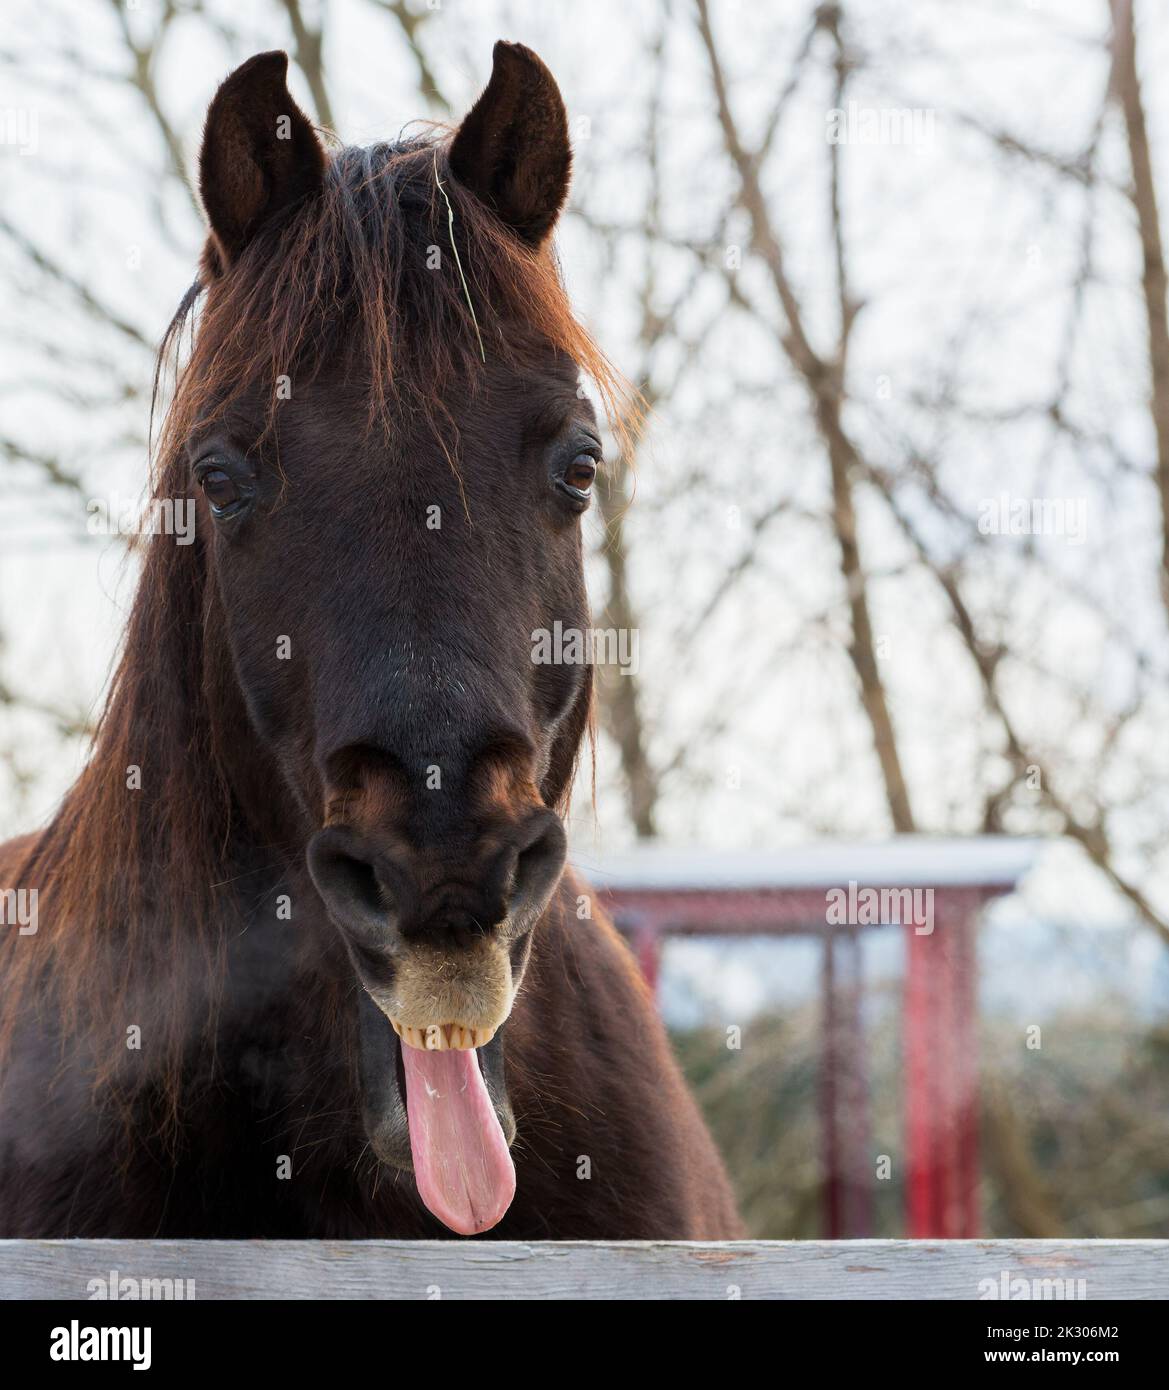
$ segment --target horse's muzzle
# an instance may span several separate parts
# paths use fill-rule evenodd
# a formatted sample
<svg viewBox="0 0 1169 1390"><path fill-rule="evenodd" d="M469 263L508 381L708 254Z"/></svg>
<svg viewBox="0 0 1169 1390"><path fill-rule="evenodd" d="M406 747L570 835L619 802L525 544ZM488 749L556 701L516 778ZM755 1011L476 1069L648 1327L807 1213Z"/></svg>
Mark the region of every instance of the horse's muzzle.
<svg viewBox="0 0 1169 1390"><path fill-rule="evenodd" d="M503 1031L528 959L532 928L545 910L563 870L567 842L560 819L539 807L501 833L498 826L458 854L446 849L417 850L390 836L376 838L345 825L326 826L308 845L308 862L313 881L344 941L363 988L360 997L360 1060L365 1126L373 1151L383 1162L414 1172L421 1200L440 1221L459 1234L476 1234L499 1223L515 1191L515 1171L509 1153L516 1127L506 1088Z"/></svg>
<svg viewBox="0 0 1169 1390"><path fill-rule="evenodd" d="M309 871L332 920L357 947L376 952L394 949L399 942L420 942L453 949L494 933L513 938L529 930L544 910L563 870L566 853L566 833L556 813L544 807L528 810L515 824L497 825L474 840L415 847L402 836L340 824L329 825L310 840L307 853Z"/></svg>

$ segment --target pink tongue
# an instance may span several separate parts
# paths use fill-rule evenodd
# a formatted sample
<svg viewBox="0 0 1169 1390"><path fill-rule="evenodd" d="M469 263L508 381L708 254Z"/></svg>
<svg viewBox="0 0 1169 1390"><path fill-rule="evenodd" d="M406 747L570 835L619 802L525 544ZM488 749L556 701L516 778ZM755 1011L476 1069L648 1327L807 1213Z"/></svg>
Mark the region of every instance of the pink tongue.
<svg viewBox="0 0 1169 1390"><path fill-rule="evenodd" d="M458 1234L471 1235L493 1228L507 1211L515 1193L515 1171L511 1156L473 1050L426 1051L401 1044L406 1079L408 1123L416 1183L424 1204L438 1219Z"/></svg>

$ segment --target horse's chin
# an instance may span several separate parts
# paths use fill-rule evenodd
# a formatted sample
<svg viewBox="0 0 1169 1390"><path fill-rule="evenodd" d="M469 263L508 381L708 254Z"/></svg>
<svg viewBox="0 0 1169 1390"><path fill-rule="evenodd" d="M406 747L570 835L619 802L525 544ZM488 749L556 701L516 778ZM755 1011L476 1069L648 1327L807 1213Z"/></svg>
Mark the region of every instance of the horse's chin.
<svg viewBox="0 0 1169 1390"><path fill-rule="evenodd" d="M461 1091L479 1085L470 1067L476 1067L504 1144L509 1150L517 1131L505 1079L505 1024L497 1028L488 1042L474 1049L441 1051L411 1057L412 1078L408 1078L405 1049L410 1045L399 1037L388 1019L363 989L360 998L360 1069L363 1092L363 1119L370 1147L380 1163L418 1176L421 1199L438 1219L459 1234L475 1234L496 1224L506 1210L514 1190L514 1172L510 1191L502 1168L508 1160L499 1151L500 1141L489 1116L479 1115L479 1123L490 1132L482 1144L487 1155L481 1166L491 1175L483 1179L490 1191L453 1200L436 1185L434 1146L443 1143L433 1135L430 1121L420 1108L449 1098L422 1073L422 1067L462 1068L462 1079L452 1070L452 1083ZM409 1116L413 1105L418 1125L426 1125L427 1135L411 1135ZM426 1174L417 1175L415 1157L421 1146ZM464 1168L466 1162L451 1155L451 1167ZM432 1127L441 1131L441 1120Z"/></svg>

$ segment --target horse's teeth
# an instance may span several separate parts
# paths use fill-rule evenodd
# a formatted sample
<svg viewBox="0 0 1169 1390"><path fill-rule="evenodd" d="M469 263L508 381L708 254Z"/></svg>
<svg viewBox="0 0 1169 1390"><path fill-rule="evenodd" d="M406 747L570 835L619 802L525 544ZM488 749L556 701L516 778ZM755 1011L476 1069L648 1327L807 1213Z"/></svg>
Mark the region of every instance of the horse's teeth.
<svg viewBox="0 0 1169 1390"><path fill-rule="evenodd" d="M495 1029L490 1027L474 1028L455 1023L429 1025L425 1027L410 1027L391 1019L393 1029L406 1045L422 1050L436 1051L453 1050L471 1050L486 1045L494 1037Z"/></svg>

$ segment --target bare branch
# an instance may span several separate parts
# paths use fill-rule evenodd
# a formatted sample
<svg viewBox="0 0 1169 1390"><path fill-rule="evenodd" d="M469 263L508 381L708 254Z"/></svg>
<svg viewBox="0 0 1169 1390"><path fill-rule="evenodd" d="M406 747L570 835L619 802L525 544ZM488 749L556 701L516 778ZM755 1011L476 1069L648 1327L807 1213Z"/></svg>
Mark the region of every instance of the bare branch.
<svg viewBox="0 0 1169 1390"><path fill-rule="evenodd" d="M293 33L295 61L305 75L311 91L319 123L330 130L334 129L334 120L325 78L323 58L323 35L325 23L325 7L322 7L321 22L314 28L310 27L304 18L300 0L282 0Z"/></svg>
<svg viewBox="0 0 1169 1390"><path fill-rule="evenodd" d="M1169 611L1169 306L1166 301L1169 291L1160 226L1160 213L1136 58L1136 38L1133 23L1132 0L1111 0L1114 29L1114 86L1124 114L1132 172L1131 198L1138 217L1143 258L1142 289L1146 315L1150 377L1150 408L1157 446L1156 479L1162 522L1162 538L1160 588L1167 615Z"/></svg>
<svg viewBox="0 0 1169 1390"><path fill-rule="evenodd" d="M812 397L815 419L825 445L831 469L834 525L839 546L841 570L852 621L852 639L848 650L860 685L862 703L872 731L893 825L900 832L913 831L915 825L887 699L876 656L866 579L861 559L850 473L859 462L856 448L842 425L842 383L839 371L819 356L805 332L801 307L786 268L785 257L761 187L756 161L744 145L730 105L727 84L710 21L707 0L696 0L698 27L708 58L724 145L740 178L739 198L750 219L754 242L770 275L788 324L781 344Z"/></svg>
<svg viewBox="0 0 1169 1390"><path fill-rule="evenodd" d="M425 10L417 12L411 9L406 0L373 0L377 5L388 13L397 21L418 70L420 95L433 107L447 114L451 112L451 102L442 91L421 42L421 32L432 11Z"/></svg>

